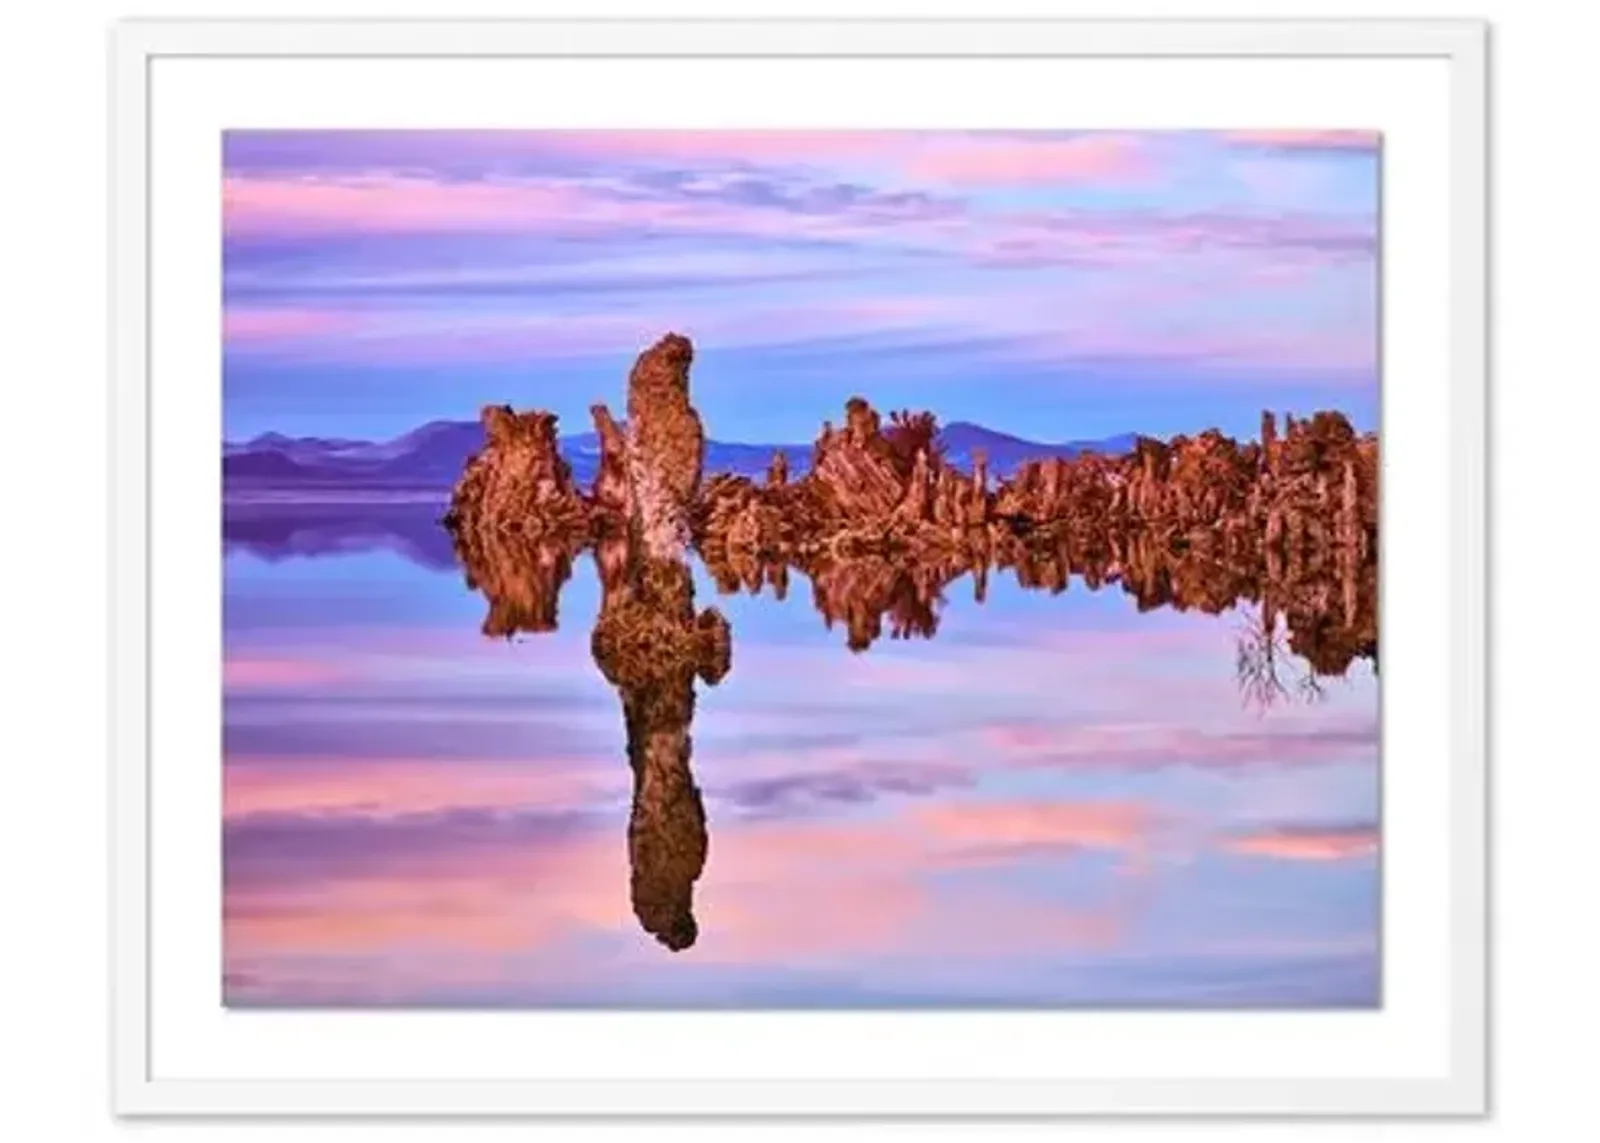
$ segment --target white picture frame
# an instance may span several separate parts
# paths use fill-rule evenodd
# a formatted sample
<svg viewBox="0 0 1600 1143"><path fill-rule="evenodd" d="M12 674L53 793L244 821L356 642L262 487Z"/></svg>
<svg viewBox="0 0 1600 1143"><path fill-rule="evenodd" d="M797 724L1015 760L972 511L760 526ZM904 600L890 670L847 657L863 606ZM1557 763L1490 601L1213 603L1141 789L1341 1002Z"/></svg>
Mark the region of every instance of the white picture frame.
<svg viewBox="0 0 1600 1143"><path fill-rule="evenodd" d="M113 1097L118 1114L1039 1117L1078 1115L1475 1115L1487 1110L1485 540L1487 27L1476 21L1203 22L1159 21L130 21L112 33L113 625ZM1440 1001L1415 1028L1416 1059L1387 1072L1361 1066L1356 1033L1341 1067L1330 1039L1327 1070L1268 1075L1233 1065L1223 1044L1205 1074L1056 1074L1035 1049L1055 1032L1033 1030L1012 1062L973 1059L970 1075L949 1062L938 1075L868 1074L839 1056L832 1069L775 1063L763 1074L725 1075L426 1073L415 1063L385 1075L373 1061L339 1075L268 1070L259 1051L200 1075L162 1045L175 1011L154 941L153 899L181 900L185 888L159 880L157 853L172 816L153 802L158 766L203 785L219 761L202 750L178 760L174 742L153 737L153 693L215 706L215 693L194 693L165 667L159 644L185 617L155 610L162 567L154 523L214 538L204 496L163 499L152 411L196 398L215 359L216 314L184 312L195 328L182 356L169 352L159 324L185 305L151 261L166 240L154 174L171 104L152 99L153 78L173 61L209 60L214 68L267 60L451 60L457 69L487 60L845 59L898 60L1421 61L1444 68L1441 121L1385 146L1384 296L1384 542L1392 511L1438 524L1414 560L1386 546L1383 577L1385 640L1399 600L1437 596L1439 639L1391 640L1384 651L1384 762L1386 776L1424 743L1439 755L1438 780L1416 790L1417 803L1441 806L1439 844L1409 885L1386 855L1385 945L1398 900L1439 919L1433 951L1415 970L1438 977ZM711 1038L732 1034L748 1050L782 1031L725 1013L721 1023L664 1012L657 1027L688 1054L714 1055ZM1389 281L1395 232L1432 208L1442 220L1424 289ZM545 1036L631 1036L611 1015L469 1013L476 1036L494 1022L545 1020ZM1400 217L1405 186L1389 164L1430 131L1441 163L1440 192L1418 193ZM1437 440L1427 448L1406 438L1395 397L1438 377ZM1146 1013L1095 1015L1095 1033L1131 1052L1172 1036ZM1293 1013L1220 1015L1255 1027L1246 1034L1301 1038ZM1438 717L1413 715L1410 682L1431 675L1437 685ZM868 1014L901 1025L900 1035L941 1039L921 1013ZM443 1051L470 1025L434 1018ZM341 1013L325 1021L379 1021L392 1040L393 1016ZM1385 960L1385 1006L1407 1002ZM1400 342L1415 340L1418 356L1398 374ZM1088 1018L1066 1014L1059 1035L1072 1038ZM1418 478L1403 507L1395 496L1415 472ZM759 1019L818 1024L792 1012ZM220 1012L221 1021L250 1021L259 1014ZM1360 126L1371 123L1280 123L1271 126ZM1385 837L1392 825L1386 777Z"/></svg>

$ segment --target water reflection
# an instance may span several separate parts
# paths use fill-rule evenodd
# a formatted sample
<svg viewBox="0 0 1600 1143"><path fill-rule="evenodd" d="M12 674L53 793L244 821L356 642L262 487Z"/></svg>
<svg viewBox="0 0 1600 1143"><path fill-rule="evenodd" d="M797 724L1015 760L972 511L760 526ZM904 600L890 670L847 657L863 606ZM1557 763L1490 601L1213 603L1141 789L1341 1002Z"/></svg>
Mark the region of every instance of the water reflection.
<svg viewBox="0 0 1600 1143"><path fill-rule="evenodd" d="M449 533L437 525L438 506L430 502L403 501L325 502L260 500L228 502L223 518L224 554L246 554L272 564L299 558L314 558L386 551L399 555L420 568L452 572L460 563Z"/></svg>
<svg viewBox="0 0 1600 1143"><path fill-rule="evenodd" d="M690 770L695 677L715 686L730 669L731 640L728 622L713 608L694 613L692 572L685 561L654 558L618 539L595 561L602 577L603 600L591 641L594 662L622 699L633 790L628 835L632 907L642 927L674 952L691 946L699 933L693 913L693 888L706 862L707 835L702 797Z"/></svg>
<svg viewBox="0 0 1600 1143"><path fill-rule="evenodd" d="M720 592L787 600L793 573L810 581L812 604L828 628L842 627L849 652L866 653L886 632L890 639L935 639L947 594L964 578L980 604L987 596L991 576L1009 574L1023 589L1044 593L1119 589L1134 599L1140 613L1164 608L1215 615L1237 610L1235 678L1242 701L1257 708L1321 698L1327 680L1344 676L1360 659L1377 668L1377 562L1311 550L1293 558L1225 559L1201 548L1164 546L1140 536L1114 539L1094 551L1002 544L991 561L972 565L826 555L792 561L708 559L706 569ZM695 611L693 574L686 560L650 557L618 536L591 544L561 543L519 535L461 544L457 550L468 585L488 603L482 633L497 639L556 630L559 600L578 556L589 549L601 584L601 604L589 644L596 667L621 698L633 788L628 835L631 902L641 927L675 952L694 945L699 932L693 909L694 887L707 862L708 832L704 805L691 768L696 679L715 686L731 669L733 630L716 608Z"/></svg>
<svg viewBox="0 0 1600 1143"><path fill-rule="evenodd" d="M1369 1006L1377 1001L1378 784L1374 627L1375 568L1305 557L1275 565L1107 543L1063 550L998 542L984 569L939 567L838 554L790 564L688 556L694 591L678 565L638 575L615 539L581 550L502 537L465 566L436 522L444 506L277 504L229 505L225 522L225 996L228 1004L762 1007L982 1005ZM728 618L726 676L720 647L695 617L712 603Z"/></svg>

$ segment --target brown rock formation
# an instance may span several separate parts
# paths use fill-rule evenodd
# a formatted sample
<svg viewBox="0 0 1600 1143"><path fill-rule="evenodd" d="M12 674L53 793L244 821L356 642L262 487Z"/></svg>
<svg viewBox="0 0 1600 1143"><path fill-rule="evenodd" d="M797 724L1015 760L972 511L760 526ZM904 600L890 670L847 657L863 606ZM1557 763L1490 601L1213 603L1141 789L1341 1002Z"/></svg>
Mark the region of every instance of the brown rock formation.
<svg viewBox="0 0 1600 1143"><path fill-rule="evenodd" d="M1025 463L995 495L995 514L1017 531L1067 533L1084 545L1103 544L1114 534L1150 534L1167 543L1233 550L1267 548L1288 559L1333 546L1354 549L1362 560L1377 550L1377 439L1357 437L1342 414L1321 411L1308 420L1289 419L1287 432L1279 438L1272 414L1262 414L1262 440L1241 445L1213 430L1164 442L1141 438L1132 452L1118 459L1086 455L1069 460L1052 459Z"/></svg>
<svg viewBox="0 0 1600 1143"><path fill-rule="evenodd" d="M632 523L647 551L660 558L677 558L686 549L691 537L691 522L699 490L704 450L704 436L700 418L689 401L689 369L693 355L689 339L670 333L638 357L628 381L626 452Z"/></svg>
<svg viewBox="0 0 1600 1143"><path fill-rule="evenodd" d="M883 434L890 447L895 468L904 476L909 476L916 465L918 456L922 456L925 468L929 459L942 464L943 449L938 440L938 427L936 419L931 413L900 410L892 413L889 427Z"/></svg>
<svg viewBox="0 0 1600 1143"><path fill-rule="evenodd" d="M696 516L696 541L701 550L714 549L720 556L752 558L796 553L840 557L869 552L880 554L986 544L976 533L986 527L993 498L981 473L968 476L948 467L936 440L937 424L929 413L895 412L887 428L865 399L853 398L847 403L843 429L826 422L814 446L812 466L803 479L791 483L784 466L781 482L772 471L764 488L738 477L716 476L705 486Z"/></svg>
<svg viewBox="0 0 1600 1143"><path fill-rule="evenodd" d="M504 406L486 406L481 415L486 437L484 448L471 458L453 491L451 505L444 522L459 536L485 532L569 536L585 532L587 511L572 481L570 468L557 449L557 417L542 410L519 414Z"/></svg>
<svg viewBox="0 0 1600 1143"><path fill-rule="evenodd" d="M766 479L767 487L782 487L788 483L788 463L786 454L781 450L775 450L769 464Z"/></svg>
<svg viewBox="0 0 1600 1143"><path fill-rule="evenodd" d="M1260 568L1265 579L1293 581L1325 562L1347 586L1377 554L1377 438L1358 436L1341 414L1324 411L1302 419L1262 414L1260 441L1241 444L1214 430L1160 441L1142 437L1126 456L1083 455L1026 462L992 488L983 455L974 452L972 472L959 471L942 456L933 415L897 410L886 425L863 397L849 399L841 428L825 422L805 477L791 481L783 454L774 455L764 483L717 474L702 486L704 431L689 398L690 343L670 333L640 355L629 376L626 426L616 424L603 404L592 407L601 446L600 470L588 499L579 497L555 448L554 416L486 408L487 446L469 465L456 490L448 520L469 569L494 563L482 550L519 536L582 537L625 531L654 559L682 559L692 542L724 588L786 587L787 568L879 584L880 573L852 563L875 558L932 568L945 579L970 571L981 599L989 566L1015 567L1023 582L1062 590L1071 574L1119 576L1162 564L1147 552L1196 552L1220 566ZM535 626L552 615L535 583L525 583L522 602L489 624L496 630ZM870 634L857 619L853 644ZM924 627L907 612L905 631Z"/></svg>
<svg viewBox="0 0 1600 1143"><path fill-rule="evenodd" d="M813 465L804 482L809 486L815 514L829 522L881 520L890 517L906 493L905 483L892 445L880 430L880 419L863 398L854 397L847 403L845 428L836 432L827 427L815 445Z"/></svg>
<svg viewBox="0 0 1600 1143"><path fill-rule="evenodd" d="M631 513L628 492L626 436L614 421L605 405L597 404L590 409L600 446L601 456L590 498L590 504L595 513L623 525Z"/></svg>
<svg viewBox="0 0 1600 1143"><path fill-rule="evenodd" d="M508 408L489 406L481 414L486 433L485 447L472 458L453 492L451 506L444 519L471 588L482 590L490 602L483 633L498 637L555 629L559 590L570 575L572 558L581 547L587 527L585 506L573 485L569 468L556 449L556 418L547 412L514 413Z"/></svg>

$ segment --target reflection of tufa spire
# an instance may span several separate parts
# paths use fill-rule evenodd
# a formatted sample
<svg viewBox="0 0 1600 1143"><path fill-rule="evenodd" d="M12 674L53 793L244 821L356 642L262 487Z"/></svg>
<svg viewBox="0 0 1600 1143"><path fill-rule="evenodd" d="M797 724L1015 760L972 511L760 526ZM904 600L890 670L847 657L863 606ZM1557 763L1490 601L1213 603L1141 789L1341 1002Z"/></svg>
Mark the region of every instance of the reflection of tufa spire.
<svg viewBox="0 0 1600 1143"><path fill-rule="evenodd" d="M908 567L877 556L817 563L803 569L812 580L814 604L830 628L837 622L845 624L849 649L858 652L866 650L881 634L884 615L890 617L891 638L932 638L938 628L943 582L936 569ZM778 579L777 572L767 578Z"/></svg>
<svg viewBox="0 0 1600 1143"><path fill-rule="evenodd" d="M707 843L704 809L690 769L695 677L714 685L728 672L732 655L729 625L714 608L694 615L692 576L686 563L639 557L630 561L624 577L606 591L591 644L597 666L622 697L630 766L635 780L628 836L633 906L642 926L674 951L692 945L698 933L692 913L693 885L706 861Z"/></svg>

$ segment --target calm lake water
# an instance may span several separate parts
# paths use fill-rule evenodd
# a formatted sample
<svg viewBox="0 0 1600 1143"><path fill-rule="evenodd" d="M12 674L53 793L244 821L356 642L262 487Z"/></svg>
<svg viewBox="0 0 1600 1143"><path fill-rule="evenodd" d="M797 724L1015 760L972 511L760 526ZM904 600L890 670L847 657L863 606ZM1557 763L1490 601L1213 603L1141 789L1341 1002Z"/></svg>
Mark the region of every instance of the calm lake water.
<svg viewBox="0 0 1600 1143"><path fill-rule="evenodd" d="M1235 664L1250 605L1217 615L1139 608L1118 586L1027 592L1007 573L991 573L982 605L967 578L948 585L935 638L878 640L857 654L813 607L810 584L795 574L786 599L719 594L698 567L696 606L716 605L733 627L732 671L716 686L697 686L692 770L704 800L710 851L693 893L698 939L674 952L645 932L630 905L628 827L632 786L621 705L590 652L601 587L592 561L580 557L561 596L559 629L508 641L480 634L487 603L466 585L432 507L230 507L225 526L225 1001L231 1005L747 1007L982 1006L1370 1006L1379 1002L1378 686L1369 663L1358 661L1314 700L1293 691L1268 706L1243 699Z"/></svg>

